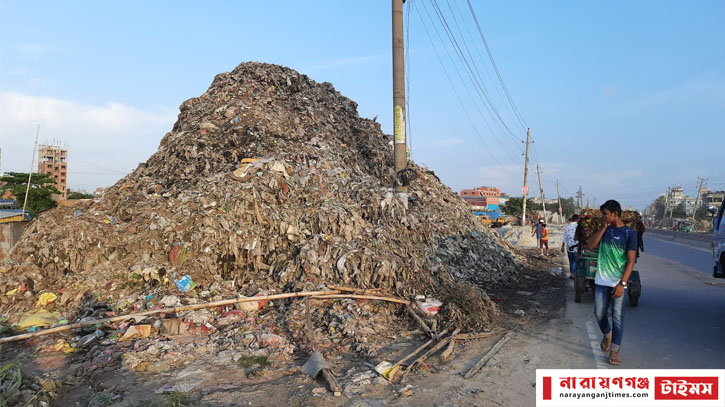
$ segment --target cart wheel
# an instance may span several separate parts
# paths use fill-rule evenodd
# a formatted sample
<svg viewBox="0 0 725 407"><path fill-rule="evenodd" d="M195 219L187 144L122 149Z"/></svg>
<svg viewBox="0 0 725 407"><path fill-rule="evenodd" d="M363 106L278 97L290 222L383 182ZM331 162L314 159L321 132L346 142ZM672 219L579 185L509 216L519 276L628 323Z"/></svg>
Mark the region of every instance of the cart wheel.
<svg viewBox="0 0 725 407"><path fill-rule="evenodd" d="M575 281L575 302L580 304L581 300L582 293L585 289L585 280L583 276L581 276L577 275Z"/></svg>
<svg viewBox="0 0 725 407"><path fill-rule="evenodd" d="M634 296L630 295L629 298L629 306L632 307L637 307L638 303L639 296Z"/></svg>

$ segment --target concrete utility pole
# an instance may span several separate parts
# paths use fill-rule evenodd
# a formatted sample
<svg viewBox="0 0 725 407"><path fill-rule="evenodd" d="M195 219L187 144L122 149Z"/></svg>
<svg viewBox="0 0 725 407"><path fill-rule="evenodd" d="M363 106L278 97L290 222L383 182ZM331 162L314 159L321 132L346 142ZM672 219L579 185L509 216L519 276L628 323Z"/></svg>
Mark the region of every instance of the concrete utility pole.
<svg viewBox="0 0 725 407"><path fill-rule="evenodd" d="M25 219L25 212L28 196L32 175L33 171L34 161L35 156L37 147L37 142L39 133L39 129L40 125L38 124L36 132L36 136L34 145L33 154L31 160L31 165L29 173L28 182L26 188L26 192L23 205L22 212L23 219Z"/></svg>
<svg viewBox="0 0 725 407"><path fill-rule="evenodd" d="M561 199L559 187L559 181L557 178L557 192L558 200L557 198L558 207L559 219L559 223L562 224L563 223L562 219L562 215L563 209L561 203Z"/></svg>
<svg viewBox="0 0 725 407"><path fill-rule="evenodd" d="M525 160L524 177L524 181L522 189L523 207L522 222L522 226L526 226L526 203L528 192L527 175L528 177L528 161L530 138L530 131L531 130L527 129L527 134L525 150Z"/></svg>
<svg viewBox="0 0 725 407"><path fill-rule="evenodd" d="M582 191L581 184L577 192L577 208L580 209L581 209L583 203L582 196L583 196Z"/></svg>
<svg viewBox="0 0 725 407"><path fill-rule="evenodd" d="M398 173L407 167L406 131L405 106L405 76L404 69L405 65L404 56L403 0L392 0L392 32L393 36L392 40L393 54L393 93L394 115L394 167L396 175L395 188L395 192L408 193L408 186L398 185L397 178Z"/></svg>
<svg viewBox="0 0 725 407"><path fill-rule="evenodd" d="M547 219L546 204L545 197L540 177L540 169L538 163L537 166L537 172L538 180L540 191L542 203L542 206L544 214L544 220L546 223Z"/></svg>
<svg viewBox="0 0 725 407"><path fill-rule="evenodd" d="M699 183L698 191L696 199L692 216L693 223L696 220L695 217L696 212L698 208L698 204L701 194L701 192L703 184L706 180L706 179L698 177Z"/></svg>

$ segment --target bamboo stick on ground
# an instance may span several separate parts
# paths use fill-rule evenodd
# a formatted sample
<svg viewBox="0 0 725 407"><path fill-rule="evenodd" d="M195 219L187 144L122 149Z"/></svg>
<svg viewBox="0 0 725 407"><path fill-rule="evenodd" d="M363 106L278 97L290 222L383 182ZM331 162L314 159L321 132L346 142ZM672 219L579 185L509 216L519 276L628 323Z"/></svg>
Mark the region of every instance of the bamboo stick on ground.
<svg viewBox="0 0 725 407"><path fill-rule="evenodd" d="M430 339L425 343L411 353L406 356L402 359L391 366L391 370L401 365L408 360L430 345L432 343L436 340L434 339ZM443 330L440 334L441 335L445 335L446 332L447 334L447 330Z"/></svg>
<svg viewBox="0 0 725 407"><path fill-rule="evenodd" d="M478 372L508 341L513 335L513 331L510 331L497 341L497 343L473 366L464 376L464 378L468 379Z"/></svg>
<svg viewBox="0 0 725 407"><path fill-rule="evenodd" d="M405 374L412 370L415 366L423 363L429 356L433 354L447 344L449 341L454 340L455 336L460 332L460 328L456 328L449 337L440 340L439 342L426 352L411 363L406 370Z"/></svg>
<svg viewBox="0 0 725 407"><path fill-rule="evenodd" d="M424 321L420 318L412 307L411 307L409 303L406 308L408 312L424 331L425 334L431 338L435 339L436 337L436 333L432 331Z"/></svg>
<svg viewBox="0 0 725 407"><path fill-rule="evenodd" d="M445 362L446 361L451 357L454 351L457 338L455 335L454 337L452 337L448 344L448 347L441 354L441 361Z"/></svg>
<svg viewBox="0 0 725 407"><path fill-rule="evenodd" d="M410 301L394 297L384 296L365 295L357 294L331 294L317 295L312 297L312 299L323 299L346 298L362 299L375 300L386 301L406 305L410 304Z"/></svg>
<svg viewBox="0 0 725 407"><path fill-rule="evenodd" d="M202 304L197 304L173 307L147 311L143 312L95 320L84 323L77 323L59 326L35 332L0 338L0 343L4 343L27 339L35 337L42 336L100 323L105 324L162 313L171 313L223 306L234 305L240 303L257 301L322 295L339 294L339 291L308 291L306 292L301 292L277 294L231 299Z"/></svg>
<svg viewBox="0 0 725 407"><path fill-rule="evenodd" d="M364 289L353 288L327 284L327 289L347 292L351 292L355 294L368 295L380 295L382 291L378 288Z"/></svg>

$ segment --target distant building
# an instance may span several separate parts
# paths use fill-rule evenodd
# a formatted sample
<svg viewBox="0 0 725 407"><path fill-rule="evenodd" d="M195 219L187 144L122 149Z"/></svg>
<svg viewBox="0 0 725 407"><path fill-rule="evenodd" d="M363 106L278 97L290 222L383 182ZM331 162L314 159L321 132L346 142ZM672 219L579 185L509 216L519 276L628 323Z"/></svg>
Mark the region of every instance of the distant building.
<svg viewBox="0 0 725 407"><path fill-rule="evenodd" d="M96 188L93 194L96 199L102 197L105 191L104 188L99 188L101 187L97 188Z"/></svg>
<svg viewBox="0 0 725 407"><path fill-rule="evenodd" d="M460 196L466 202L472 206L472 209L481 211L488 210L496 211L500 209L501 204L500 199L501 193L499 188L484 186L472 189L465 189L460 192Z"/></svg>
<svg viewBox="0 0 725 407"><path fill-rule="evenodd" d="M55 183L55 187L60 191L60 199L66 199L67 195L67 168L68 150L58 145L39 145L39 151L38 172L41 174L49 174Z"/></svg>
<svg viewBox="0 0 725 407"><path fill-rule="evenodd" d="M725 197L725 191L708 191L703 197L703 204L707 206L713 206L717 208L721 206Z"/></svg>

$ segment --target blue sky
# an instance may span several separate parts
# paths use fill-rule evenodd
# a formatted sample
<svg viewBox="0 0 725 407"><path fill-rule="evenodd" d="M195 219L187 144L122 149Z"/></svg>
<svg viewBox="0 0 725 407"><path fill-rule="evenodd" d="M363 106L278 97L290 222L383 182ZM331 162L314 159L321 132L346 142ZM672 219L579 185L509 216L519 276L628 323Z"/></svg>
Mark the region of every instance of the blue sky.
<svg viewBox="0 0 725 407"><path fill-rule="evenodd" d="M333 83L343 94L358 102L362 116L377 116L387 132L392 132L390 1L275 1L41 2L0 0L0 143L3 171L28 171L36 125L40 123L40 142L57 140L70 146L69 187L89 189L110 185L150 156L175 120L181 102L204 92L217 73L228 71L243 61L253 60L287 65L316 79ZM624 205L642 208L671 184L680 184L694 196L697 176L707 177L710 188L725 189L725 132L721 123L725 113L725 39L725 3L720 1L554 2L496 2L475 0L471 1L502 76L536 144L532 167L540 163L546 198L555 196L555 179L561 180L562 196L571 196L580 185L590 200L619 199ZM453 46L428 40L426 28L433 38L444 29L434 15L434 0L409 0L410 129L413 160L431 168L454 190L481 185L494 185L515 196L523 182L522 144L525 134L502 94L464 0L436 0L452 29L459 30L498 111L513 134L507 134L475 96L477 90L454 74L464 66L446 58ZM451 86L435 54L439 53L454 82ZM474 125L469 122L453 90L459 93ZM529 179L532 191L538 189L534 171Z"/></svg>

